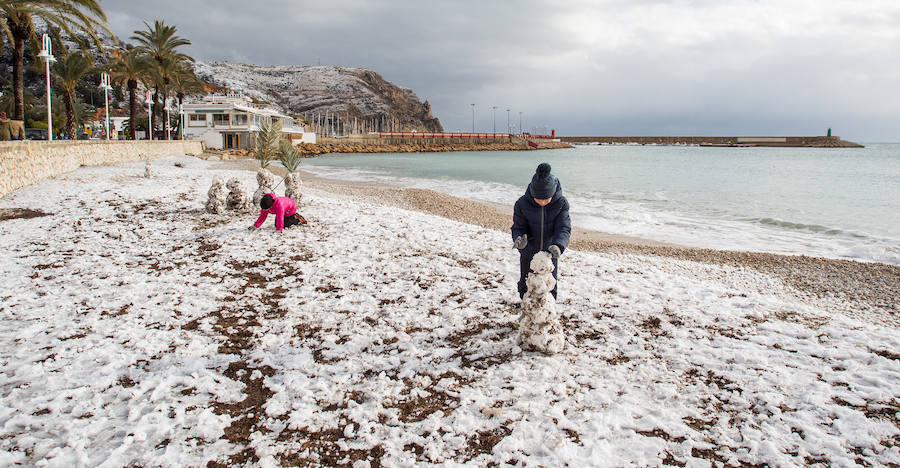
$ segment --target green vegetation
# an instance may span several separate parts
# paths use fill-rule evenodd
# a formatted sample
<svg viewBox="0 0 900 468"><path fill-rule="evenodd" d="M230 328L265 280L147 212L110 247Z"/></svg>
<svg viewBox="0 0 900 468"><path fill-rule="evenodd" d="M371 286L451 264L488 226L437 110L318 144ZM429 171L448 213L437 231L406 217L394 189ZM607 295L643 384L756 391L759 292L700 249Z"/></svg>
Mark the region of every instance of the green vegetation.
<svg viewBox="0 0 900 468"><path fill-rule="evenodd" d="M62 56L54 66L52 70L53 76L57 83L62 88L63 97L66 113L66 133L69 139L76 139L77 135L75 88L82 79L82 78L94 70L92 61L82 53L76 52Z"/></svg>
<svg viewBox="0 0 900 468"><path fill-rule="evenodd" d="M148 58L149 67L146 71L145 82L148 88L153 88L153 114L154 122L150 122L155 129L155 122L157 115L162 122L165 104L169 96L169 92L177 74L194 72L186 66L195 60L191 57L177 50L181 47L191 45L190 41L177 35L177 27L166 25L164 21L156 20L152 26L145 22L146 30L137 30L131 38L139 44L135 49Z"/></svg>
<svg viewBox="0 0 900 468"><path fill-rule="evenodd" d="M279 151L279 143L282 126L280 122L271 123L266 120L259 124L259 129L256 133L256 157L260 162L261 168L267 168L270 163L275 159Z"/></svg>
<svg viewBox="0 0 900 468"><path fill-rule="evenodd" d="M121 101L127 93L130 121L137 122L143 99L139 94L142 87L152 91L154 128L164 128L165 105L169 97L175 97L180 105L186 96L203 90L202 83L193 72L193 59L181 50L192 43L177 34L177 28L160 20L145 24L146 29L134 31L136 46L105 52L97 32L104 31L112 34L106 24L107 18L98 0L0 0L0 47L7 41L13 46L12 63L13 72L12 83L0 76L0 87L13 90L0 98L0 107L17 120L25 120L31 127L46 119L46 106L42 117L34 112L44 101L32 94L44 69L38 55L41 49L40 31L36 30L35 22L46 24L53 43L53 55L60 62L52 67L51 87L63 95L66 115L66 133L71 139L76 133L78 116L85 106L78 103L79 99L93 103L96 98L100 71L108 72L114 84L111 99ZM66 49L63 36L79 45L79 51L73 52ZM91 45L100 51L100 63L95 69ZM135 126L129 126L129 137L135 139ZM25 89L26 72L32 90ZM174 112L173 119L180 119L180 115ZM179 126L175 138L181 138ZM57 113L54 105L54 122Z"/></svg>
<svg viewBox="0 0 900 468"><path fill-rule="evenodd" d="M13 119L24 120L25 116L23 71L24 67L25 42L31 40L33 51L38 51L39 43L35 29L34 19L38 18L48 24L60 44L58 32L62 30L85 50L86 45L75 32L80 32L87 35L94 44L102 50L102 46L96 34L98 28L109 31L105 24L107 19L97 0L17 0L0 2L0 12L2 12L2 29L7 39L13 46L13 78L14 108ZM55 52L67 52L64 50Z"/></svg>
<svg viewBox="0 0 900 468"><path fill-rule="evenodd" d="M296 172L304 155L301 151L294 147L291 141L283 138L280 142L279 160L287 170L290 173Z"/></svg>
<svg viewBox="0 0 900 468"><path fill-rule="evenodd" d="M109 67L111 79L118 84L126 86L128 91L129 107L129 121L136 122L137 102L137 92L139 83L143 78L146 72L150 67L149 59L137 49L132 49L123 55L114 53L114 57ZM135 126L130 126L125 130L131 139L136 139Z"/></svg>

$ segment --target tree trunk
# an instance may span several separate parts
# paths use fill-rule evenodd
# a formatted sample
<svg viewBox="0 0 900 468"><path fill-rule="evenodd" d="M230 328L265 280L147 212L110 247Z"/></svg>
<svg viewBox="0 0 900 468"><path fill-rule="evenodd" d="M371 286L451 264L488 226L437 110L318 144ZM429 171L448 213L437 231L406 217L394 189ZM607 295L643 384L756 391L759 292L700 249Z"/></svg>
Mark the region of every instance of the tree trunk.
<svg viewBox="0 0 900 468"><path fill-rule="evenodd" d="M132 140L136 140L136 94L137 84L135 80L128 80L129 103L130 123L130 131Z"/></svg>
<svg viewBox="0 0 900 468"><path fill-rule="evenodd" d="M66 113L67 124L66 125L66 133L71 141L76 139L76 131L74 107L74 97L73 92L68 91L64 91L64 98Z"/></svg>
<svg viewBox="0 0 900 468"><path fill-rule="evenodd" d="M149 124L150 132L152 132L154 127L154 120L160 115L159 109L157 104L159 95L159 90L158 86L154 88L154 92L152 98L152 117Z"/></svg>
<svg viewBox="0 0 900 468"><path fill-rule="evenodd" d="M14 41L13 72L14 106L14 114L13 119L18 120L24 120L24 87L23 83L24 55L24 51L25 39L15 36Z"/></svg>
<svg viewBox="0 0 900 468"><path fill-rule="evenodd" d="M177 120L178 124L176 135L176 139L183 140L182 129L183 121L182 123L183 115L179 111ZM184 94L178 92L177 97L180 110L183 103Z"/></svg>

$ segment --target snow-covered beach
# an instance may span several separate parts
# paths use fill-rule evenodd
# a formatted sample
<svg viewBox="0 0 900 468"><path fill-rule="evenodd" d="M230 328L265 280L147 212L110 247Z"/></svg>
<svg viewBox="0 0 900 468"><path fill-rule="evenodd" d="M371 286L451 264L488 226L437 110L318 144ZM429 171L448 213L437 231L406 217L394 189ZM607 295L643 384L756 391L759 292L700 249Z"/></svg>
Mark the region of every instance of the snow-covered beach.
<svg viewBox="0 0 900 468"><path fill-rule="evenodd" d="M269 223L259 232L246 231L256 214L205 215L205 194L215 176L238 177L253 186L253 171L186 156L153 161L153 178L145 178L143 162L81 169L19 190L1 199L0 388L0 463L57 466L345 465L349 466L476 465L551 466L900 465L900 339L897 316L898 266L634 244L579 235L560 263L560 312L569 344L562 353L550 356L524 352L516 346L518 264L503 217L462 200L425 191L391 190L322 181L306 184L300 211L311 223L278 235Z"/></svg>

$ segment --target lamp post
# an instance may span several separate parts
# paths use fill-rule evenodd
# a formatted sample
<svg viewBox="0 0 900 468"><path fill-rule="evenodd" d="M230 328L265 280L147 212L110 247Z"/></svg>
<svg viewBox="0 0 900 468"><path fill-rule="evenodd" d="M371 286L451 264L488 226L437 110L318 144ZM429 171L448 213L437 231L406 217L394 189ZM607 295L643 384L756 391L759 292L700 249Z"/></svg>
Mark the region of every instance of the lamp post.
<svg viewBox="0 0 900 468"><path fill-rule="evenodd" d="M522 113L520 110L519 115L519 132L521 133L525 133L523 132L522 123Z"/></svg>
<svg viewBox="0 0 900 468"><path fill-rule="evenodd" d="M497 106L492 106L493 124L493 132L495 135L496 131L496 110Z"/></svg>
<svg viewBox="0 0 900 468"><path fill-rule="evenodd" d="M473 103L471 104L470 104L472 108L472 133L476 132L475 131L475 104Z"/></svg>
<svg viewBox="0 0 900 468"><path fill-rule="evenodd" d="M510 109L506 109L507 115L507 134L511 133L510 128Z"/></svg>
<svg viewBox="0 0 900 468"><path fill-rule="evenodd" d="M166 120L165 124L166 132L166 139L171 141L170 122L170 111L172 110L171 103L171 98L166 98L165 102Z"/></svg>
<svg viewBox="0 0 900 468"><path fill-rule="evenodd" d="M110 122L109 115L108 96L108 92L111 88L110 83L110 76L105 72L101 74L101 82L99 87L104 90L105 99L106 121L106 140L109 141L110 139Z"/></svg>
<svg viewBox="0 0 900 468"><path fill-rule="evenodd" d="M148 106L148 137L151 142L153 138L152 133L153 129L152 128L152 106L153 102L150 90L148 89L147 93L147 97L145 101Z"/></svg>
<svg viewBox="0 0 900 468"><path fill-rule="evenodd" d="M46 34L42 34L42 50L38 56L45 62L46 72L47 117L48 121L48 141L52 141L53 137L52 124L51 95L50 80L50 64L56 61L52 54L52 47L50 37Z"/></svg>
<svg viewBox="0 0 900 468"><path fill-rule="evenodd" d="M179 120L179 138L184 141L184 115L183 106L181 101L180 100L178 104Z"/></svg>

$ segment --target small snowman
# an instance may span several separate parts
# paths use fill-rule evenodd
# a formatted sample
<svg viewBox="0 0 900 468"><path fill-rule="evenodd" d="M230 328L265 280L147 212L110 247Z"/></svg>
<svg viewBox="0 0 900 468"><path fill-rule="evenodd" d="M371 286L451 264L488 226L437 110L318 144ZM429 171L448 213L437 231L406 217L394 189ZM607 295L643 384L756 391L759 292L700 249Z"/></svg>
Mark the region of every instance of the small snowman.
<svg viewBox="0 0 900 468"><path fill-rule="evenodd" d="M244 182L236 178L231 178L227 183L228 194L226 200L226 205L228 209L235 210L241 212L247 211L250 209L252 200L247 187Z"/></svg>
<svg viewBox="0 0 900 468"><path fill-rule="evenodd" d="M222 214L225 212L227 204L227 195L225 182L221 177L217 177L213 181L208 193L208 200L206 206L206 212L213 214Z"/></svg>
<svg viewBox="0 0 900 468"><path fill-rule="evenodd" d="M300 190L302 182L298 174L291 172L285 178L285 196L292 199L298 206L302 198L302 194Z"/></svg>
<svg viewBox="0 0 900 468"><path fill-rule="evenodd" d="M552 258L549 252L537 252L530 263L531 272L526 279L527 291L524 295L522 301L523 312L520 323L518 340L523 349L542 352L546 354L554 354L562 351L565 345L565 338L556 308L556 302L551 292L557 283L552 274L554 269Z"/></svg>
<svg viewBox="0 0 900 468"><path fill-rule="evenodd" d="M253 196L253 206L258 206L263 196L267 193L273 192L276 181L276 176L266 169L261 169L257 172L256 179L257 177L258 187Z"/></svg>

